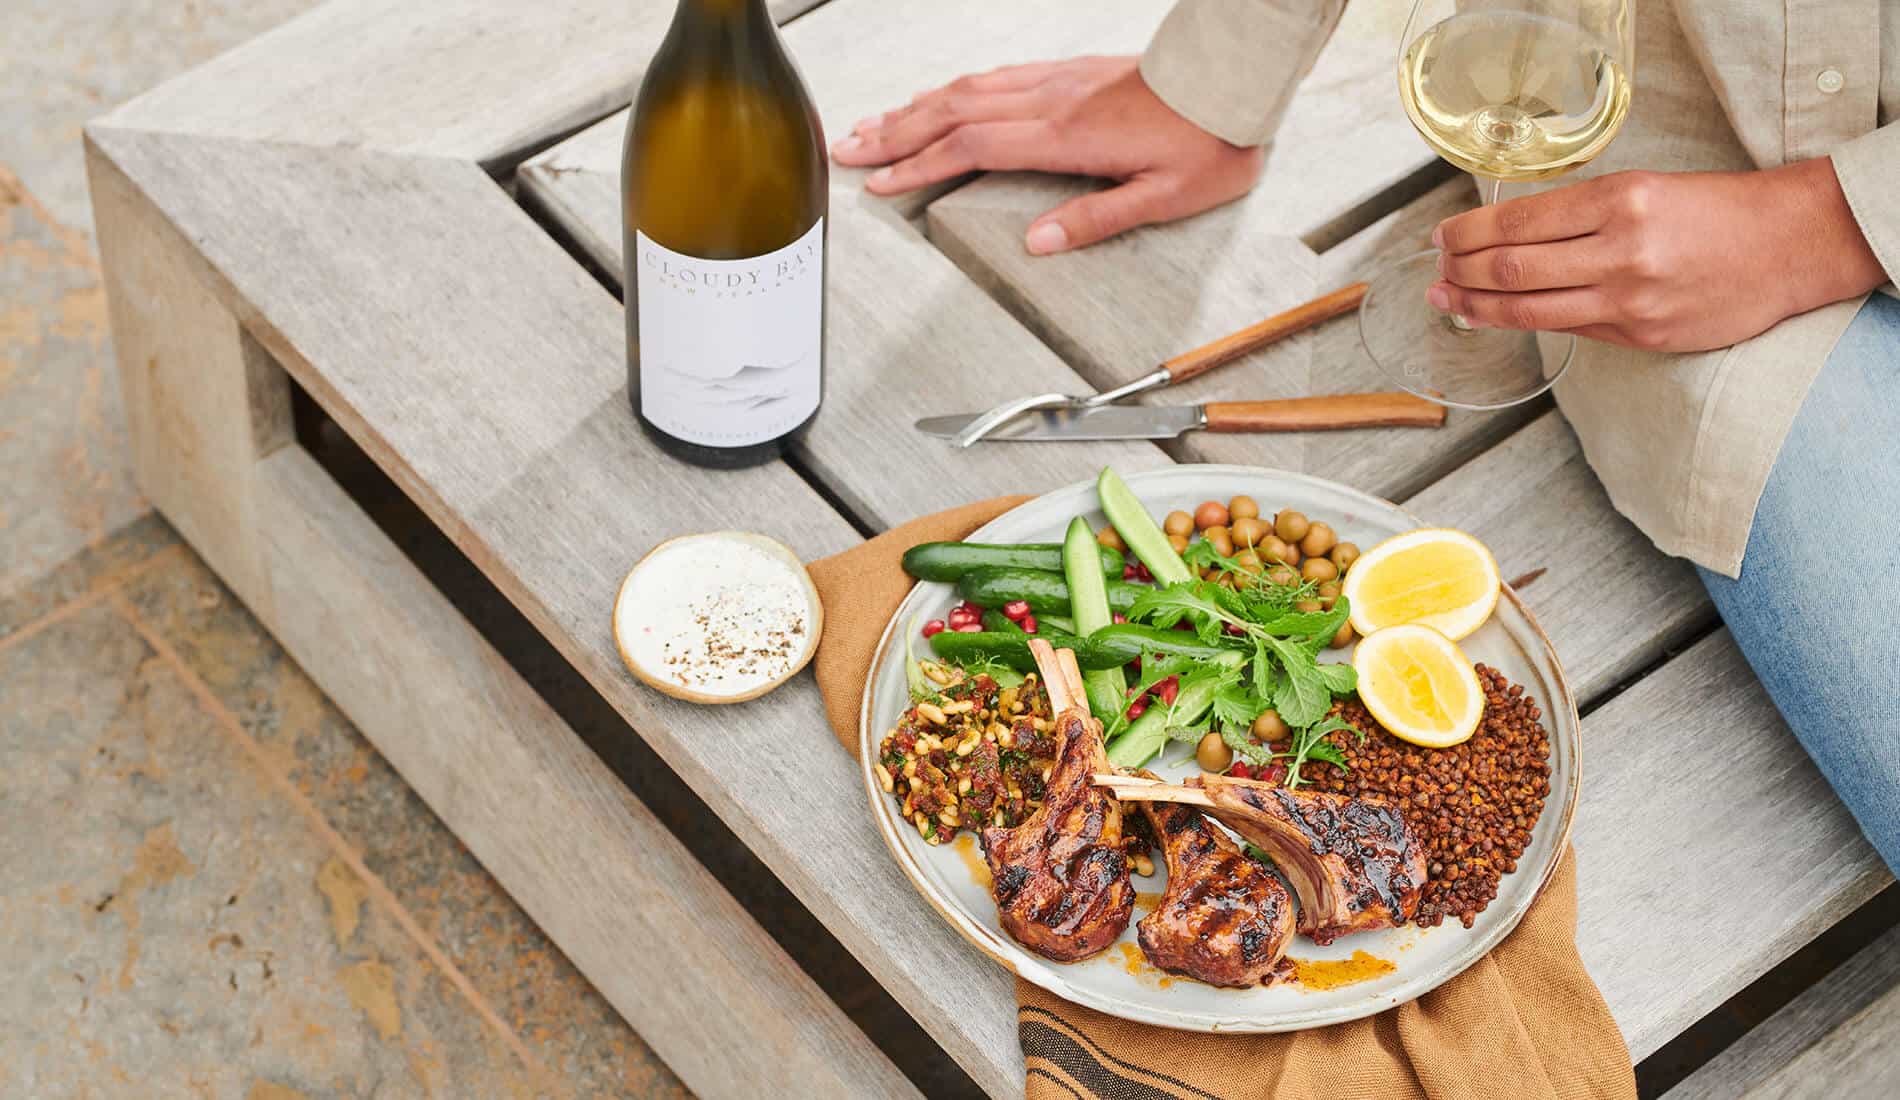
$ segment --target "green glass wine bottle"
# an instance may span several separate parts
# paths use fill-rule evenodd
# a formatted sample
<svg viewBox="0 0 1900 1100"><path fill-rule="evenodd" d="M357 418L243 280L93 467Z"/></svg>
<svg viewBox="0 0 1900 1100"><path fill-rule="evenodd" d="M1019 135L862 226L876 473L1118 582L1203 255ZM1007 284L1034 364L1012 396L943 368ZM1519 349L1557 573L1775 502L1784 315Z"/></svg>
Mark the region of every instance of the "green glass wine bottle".
<svg viewBox="0 0 1900 1100"><path fill-rule="evenodd" d="M664 450L691 463L718 467L745 466L774 459L810 426L822 401L828 168L820 120L762 0L680 0L672 25L648 69L631 112L622 165L626 311L630 397L641 424Z"/></svg>

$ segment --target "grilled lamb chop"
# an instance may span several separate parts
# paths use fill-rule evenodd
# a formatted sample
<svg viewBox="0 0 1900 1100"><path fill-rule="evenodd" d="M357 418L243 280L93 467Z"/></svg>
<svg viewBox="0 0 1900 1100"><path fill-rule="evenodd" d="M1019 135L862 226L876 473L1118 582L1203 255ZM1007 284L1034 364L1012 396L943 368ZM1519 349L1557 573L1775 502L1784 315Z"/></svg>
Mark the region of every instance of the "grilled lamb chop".
<svg viewBox="0 0 1900 1100"><path fill-rule="evenodd" d="M1044 639L1030 641L1055 714L1056 756L1041 805L1015 828L989 827L981 834L1002 929L1030 950L1053 961L1068 962L1092 956L1113 944L1130 922L1135 893L1122 843L1121 807L1112 794L1094 787L1093 774L1109 770L1100 724L1090 716L1073 651L1055 651Z"/></svg>
<svg viewBox="0 0 1900 1100"><path fill-rule="evenodd" d="M1412 919L1427 875L1424 854L1397 807L1381 798L1290 791L1268 783L1204 774L1198 784L1213 802L1209 813L1267 853L1288 880L1300 902L1300 930L1322 945L1348 933L1396 926Z"/></svg>
<svg viewBox="0 0 1900 1100"><path fill-rule="evenodd" d="M1295 930L1295 906L1285 887L1270 872L1245 854L1195 807L1178 803L1145 801L1138 804L1159 837L1167 863L1167 887L1157 907L1138 923L1138 941L1147 958L1159 968L1216 986L1247 987L1268 979L1289 945Z"/></svg>
<svg viewBox="0 0 1900 1100"><path fill-rule="evenodd" d="M1285 876L1300 904L1299 930L1324 945L1345 934L1399 925L1413 918L1426 877L1424 854L1398 809L1384 799L1288 790L1266 783L1206 774L1179 787L1105 773L1096 780L1124 800L1171 802L1201 807L1223 824L1265 851Z"/></svg>

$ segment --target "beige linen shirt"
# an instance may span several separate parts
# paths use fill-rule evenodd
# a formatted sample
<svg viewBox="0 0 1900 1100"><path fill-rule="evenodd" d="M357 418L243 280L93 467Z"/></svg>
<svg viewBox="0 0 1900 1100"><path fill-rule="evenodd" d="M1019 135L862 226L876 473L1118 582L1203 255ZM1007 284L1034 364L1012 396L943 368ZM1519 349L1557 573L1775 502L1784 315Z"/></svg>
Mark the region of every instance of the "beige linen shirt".
<svg viewBox="0 0 1900 1100"><path fill-rule="evenodd" d="M1861 229L1891 280L1900 277L1900 63L1900 0L1632 0L1635 6L1635 90L1630 118L1604 155L1581 170L1540 187L1619 170L1748 170L1828 155ZM1758 499L1807 389L1861 302L1857 299L1813 310L1727 349L1691 354L1648 353L1582 339L1556 396L1613 502L1664 550L1730 576L1738 576ZM1140 62L1143 76L1158 95L1183 116L1232 143L1250 145L1270 140L1292 96L1340 17L1344 0L1179 0Z"/></svg>

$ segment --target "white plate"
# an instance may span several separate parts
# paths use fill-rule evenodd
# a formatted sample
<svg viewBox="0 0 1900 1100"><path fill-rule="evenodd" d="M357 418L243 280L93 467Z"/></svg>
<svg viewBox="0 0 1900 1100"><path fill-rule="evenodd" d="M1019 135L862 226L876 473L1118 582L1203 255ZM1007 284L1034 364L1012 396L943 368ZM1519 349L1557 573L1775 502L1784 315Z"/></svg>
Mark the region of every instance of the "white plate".
<svg viewBox="0 0 1900 1100"><path fill-rule="evenodd" d="M959 835L956 845L931 846L902 818L896 801L882 791L871 770L880 741L909 705L904 672L904 629L914 617L941 618L957 601L950 584L919 583L888 624L867 682L860 724L862 773L877 826L906 875L941 915L978 948L1025 979L1071 1001L1127 1020L1196 1031L1269 1032L1303 1029L1364 1017L1418 997L1474 964L1513 929L1552 874L1567 841L1578 792L1580 722L1555 654L1542 630L1508 587L1490 621L1460 644L1472 659L1495 667L1537 699L1551 737L1551 793L1516 872L1503 877L1497 897L1468 930L1454 920L1434 929L1404 928L1345 936L1327 948L1297 936L1288 955L1301 960L1344 959L1361 950L1393 963L1395 969L1374 979L1324 990L1288 983L1243 990L1219 989L1136 964L1134 923L1110 950L1080 963L1057 964L1030 953L1001 931L991 896L972 871L983 862L970 834ZM1289 506L1333 525L1341 539L1364 547L1425 524L1389 502L1313 477L1262 468L1214 465L1185 465L1131 475L1127 483L1153 516L1239 495L1252 496L1266 512ZM1054 491L1003 514L971 537L984 542L1059 542L1073 515L1085 515L1096 528L1105 523L1092 481ZM1170 779L1197 773L1190 750L1180 745L1166 750L1157 771ZM1165 873L1158 858L1155 876L1134 880L1139 891L1161 892ZM1330 651L1329 659L1348 659L1349 651Z"/></svg>

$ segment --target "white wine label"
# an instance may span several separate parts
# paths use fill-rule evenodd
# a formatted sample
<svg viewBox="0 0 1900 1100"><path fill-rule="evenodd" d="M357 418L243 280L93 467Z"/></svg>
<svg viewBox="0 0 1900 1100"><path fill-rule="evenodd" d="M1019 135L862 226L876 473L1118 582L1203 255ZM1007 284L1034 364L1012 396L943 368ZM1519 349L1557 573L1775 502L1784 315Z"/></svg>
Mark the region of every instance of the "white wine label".
<svg viewBox="0 0 1900 1100"><path fill-rule="evenodd" d="M811 416L819 405L822 328L824 221L822 217L800 240L769 254L741 260L705 260L676 253L636 231L640 409L653 424L676 439L711 447L739 447L768 441L785 434Z"/></svg>

